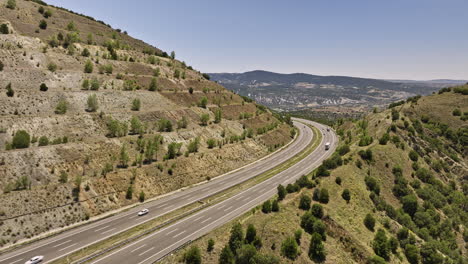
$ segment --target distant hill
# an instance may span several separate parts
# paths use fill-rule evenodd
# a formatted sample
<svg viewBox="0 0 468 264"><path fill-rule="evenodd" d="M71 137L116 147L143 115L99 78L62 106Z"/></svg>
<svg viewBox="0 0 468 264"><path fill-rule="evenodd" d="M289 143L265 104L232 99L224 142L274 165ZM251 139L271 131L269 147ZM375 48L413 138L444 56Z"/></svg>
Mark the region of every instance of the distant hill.
<svg viewBox="0 0 468 264"><path fill-rule="evenodd" d="M374 79L342 76L323 76L300 73L286 74L258 70L242 73L209 73L211 79L236 92L242 95L250 97L259 102L275 109L288 110L295 110L306 107L326 106L335 105L350 105L354 106L358 105L373 106L386 104L390 102L407 98L418 94L426 95L438 90L440 86L435 87L424 83L414 82L416 83L390 81Z"/></svg>

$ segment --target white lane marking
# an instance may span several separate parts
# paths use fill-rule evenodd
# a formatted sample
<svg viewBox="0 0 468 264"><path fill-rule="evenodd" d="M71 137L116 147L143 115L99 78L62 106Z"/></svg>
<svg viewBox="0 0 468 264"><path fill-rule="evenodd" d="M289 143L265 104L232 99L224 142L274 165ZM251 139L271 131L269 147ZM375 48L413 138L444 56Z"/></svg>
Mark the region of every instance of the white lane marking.
<svg viewBox="0 0 468 264"><path fill-rule="evenodd" d="M66 249L74 246L78 244L79 243L75 243L73 244L68 246L64 248L58 250L58 251L62 251Z"/></svg>
<svg viewBox="0 0 468 264"><path fill-rule="evenodd" d="M112 231L116 229L117 228L114 228L107 230L101 233L102 234L104 234Z"/></svg>
<svg viewBox="0 0 468 264"><path fill-rule="evenodd" d="M101 228L95 230L93 231L98 232L99 231L107 228L111 226L110 225L106 225L108 226L105 226Z"/></svg>
<svg viewBox="0 0 468 264"><path fill-rule="evenodd" d="M202 216L201 216L197 218L193 221L195 222L201 219L202 218L204 217Z"/></svg>
<svg viewBox="0 0 468 264"><path fill-rule="evenodd" d="M246 201L252 198L250 197L246 197L241 201Z"/></svg>
<svg viewBox="0 0 468 264"><path fill-rule="evenodd" d="M209 218L208 218L201 222L202 224L212 219L210 216Z"/></svg>
<svg viewBox="0 0 468 264"><path fill-rule="evenodd" d="M223 205L219 206L219 209L225 208L224 207L228 204L221 204Z"/></svg>
<svg viewBox="0 0 468 264"><path fill-rule="evenodd" d="M53 247L53 248L58 247L64 244L71 242L73 240L69 240L64 242L63 242L54 246Z"/></svg>
<svg viewBox="0 0 468 264"><path fill-rule="evenodd" d="M168 235L174 232L178 231L178 228L177 228L165 234Z"/></svg>
<svg viewBox="0 0 468 264"><path fill-rule="evenodd" d="M187 231L185 230L173 236L173 238L175 238L181 235Z"/></svg>
<svg viewBox="0 0 468 264"><path fill-rule="evenodd" d="M139 254L139 256L141 256L146 253L154 249L154 247L151 248Z"/></svg>
<svg viewBox="0 0 468 264"><path fill-rule="evenodd" d="M133 219L139 216L137 215L135 215L131 217L128 219Z"/></svg>
<svg viewBox="0 0 468 264"><path fill-rule="evenodd" d="M235 199L237 201L243 198L242 196L239 197Z"/></svg>
<svg viewBox="0 0 468 264"><path fill-rule="evenodd" d="M24 259L19 259L17 260L9 263L12 264L18 262Z"/></svg>
<svg viewBox="0 0 468 264"><path fill-rule="evenodd" d="M146 246L146 244L143 244L143 245L132 250L131 253L132 253Z"/></svg>
<svg viewBox="0 0 468 264"><path fill-rule="evenodd" d="M224 210L225 212L231 209L233 206L231 206L229 207Z"/></svg>

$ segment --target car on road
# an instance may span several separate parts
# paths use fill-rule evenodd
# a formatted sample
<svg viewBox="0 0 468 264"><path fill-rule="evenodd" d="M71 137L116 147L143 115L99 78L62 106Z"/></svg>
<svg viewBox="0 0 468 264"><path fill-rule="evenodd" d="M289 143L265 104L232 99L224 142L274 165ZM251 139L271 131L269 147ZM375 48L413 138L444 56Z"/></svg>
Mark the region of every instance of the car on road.
<svg viewBox="0 0 468 264"><path fill-rule="evenodd" d="M142 210L138 212L138 216L142 216L147 214L149 211L148 209L142 209Z"/></svg>
<svg viewBox="0 0 468 264"><path fill-rule="evenodd" d="M327 129L328 133L330 130L330 128L328 126Z"/></svg>
<svg viewBox="0 0 468 264"><path fill-rule="evenodd" d="M328 141L325 145L325 150L329 150L331 145L330 141L329 143Z"/></svg>
<svg viewBox="0 0 468 264"><path fill-rule="evenodd" d="M27 264L36 264L42 262L44 258L43 256L36 256L32 258L26 262L24 263Z"/></svg>

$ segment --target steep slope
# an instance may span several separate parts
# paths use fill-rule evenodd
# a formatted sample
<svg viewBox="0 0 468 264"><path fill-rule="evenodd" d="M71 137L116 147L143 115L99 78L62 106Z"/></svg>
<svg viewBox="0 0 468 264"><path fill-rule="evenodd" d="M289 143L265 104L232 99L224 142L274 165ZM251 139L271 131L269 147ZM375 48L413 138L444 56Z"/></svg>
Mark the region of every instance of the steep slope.
<svg viewBox="0 0 468 264"><path fill-rule="evenodd" d="M404 102L392 104L390 108L379 113L373 113L356 122L345 121L337 124L336 128L342 140L337 152L318 169L282 191L284 198L279 196L279 212L270 212L271 205L264 205L236 220L242 224L240 228L233 223L218 229L192 244L201 249L203 263L218 263L220 258L255 259L264 261L259 263L423 263L466 263L468 235L468 184L467 180L468 170L468 85L459 87L443 89L437 94L424 97L414 97ZM192 251L184 250L173 257L167 259L165 263L172 263L183 260ZM241 231L240 237L254 238L251 246L244 240L237 240ZM215 240L213 250L206 252L210 239ZM230 248L238 248L234 257Z"/></svg>
<svg viewBox="0 0 468 264"><path fill-rule="evenodd" d="M221 86L204 78L202 74L166 53L92 18L47 5L40 1L1 0L0 8L0 124L0 246L79 222L100 214L206 180L256 160L290 141L290 126L274 116L265 108L226 90Z"/></svg>
<svg viewBox="0 0 468 264"><path fill-rule="evenodd" d="M236 92L242 95L248 96L261 103L271 107L283 110L295 110L308 107L343 105L352 106L364 106L371 107L375 105L382 105L394 101L399 100L419 94L426 95L439 89L424 84L416 83L400 83L374 79L342 76L320 76L301 73L287 74L282 74L264 71L252 71L243 73L209 73L210 77L215 81Z"/></svg>

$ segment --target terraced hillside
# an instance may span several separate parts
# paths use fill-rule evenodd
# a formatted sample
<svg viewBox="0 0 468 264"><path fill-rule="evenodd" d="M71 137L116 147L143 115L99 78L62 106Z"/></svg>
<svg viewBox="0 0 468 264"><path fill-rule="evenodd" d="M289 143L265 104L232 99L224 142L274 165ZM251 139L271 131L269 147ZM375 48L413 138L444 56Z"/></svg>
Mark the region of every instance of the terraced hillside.
<svg viewBox="0 0 468 264"><path fill-rule="evenodd" d="M275 116L265 108L228 91L185 63L162 51L92 18L47 5L41 1L1 0L0 7L0 156L0 246L9 245L45 232L68 226L131 204L201 182L256 160L290 141L292 128L279 116Z"/></svg>
<svg viewBox="0 0 468 264"><path fill-rule="evenodd" d="M356 122L344 121L334 127L342 140L335 154L313 173L305 176L295 184L278 188L278 196L255 210L195 241L190 247L167 259L164 263L182 262L199 252L204 263L234 263L230 261L248 261L240 263L419 263L427 264L444 263L467 263L468 221L467 207L468 203L468 85L443 89L438 93L430 96L416 97L390 105L389 109L371 114Z"/></svg>

